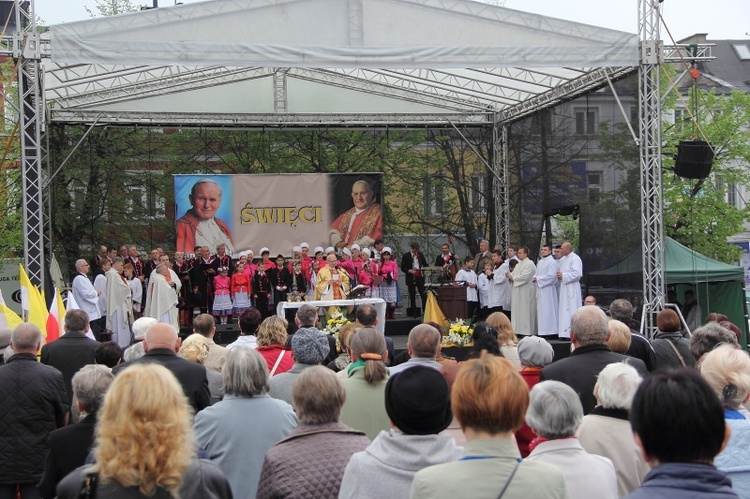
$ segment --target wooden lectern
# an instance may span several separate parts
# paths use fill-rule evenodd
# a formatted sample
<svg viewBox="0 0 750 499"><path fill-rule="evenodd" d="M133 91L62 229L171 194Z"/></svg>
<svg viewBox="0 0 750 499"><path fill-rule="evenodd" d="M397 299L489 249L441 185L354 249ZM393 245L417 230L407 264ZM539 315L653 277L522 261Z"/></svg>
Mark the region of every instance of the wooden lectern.
<svg viewBox="0 0 750 499"><path fill-rule="evenodd" d="M450 321L460 318L466 319L467 311L467 301L466 303L467 290L466 286L451 285L445 286L437 286L438 304L446 318Z"/></svg>

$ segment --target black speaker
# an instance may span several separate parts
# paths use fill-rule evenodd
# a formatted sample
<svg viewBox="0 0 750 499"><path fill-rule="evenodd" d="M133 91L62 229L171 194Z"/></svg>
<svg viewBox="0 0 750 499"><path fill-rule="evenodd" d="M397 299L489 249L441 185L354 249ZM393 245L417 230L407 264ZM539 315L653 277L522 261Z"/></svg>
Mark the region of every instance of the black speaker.
<svg viewBox="0 0 750 499"><path fill-rule="evenodd" d="M683 178L696 179L703 179L707 178L711 171L714 155L712 148L707 142L699 140L681 141L678 146L678 152L675 158L675 174Z"/></svg>

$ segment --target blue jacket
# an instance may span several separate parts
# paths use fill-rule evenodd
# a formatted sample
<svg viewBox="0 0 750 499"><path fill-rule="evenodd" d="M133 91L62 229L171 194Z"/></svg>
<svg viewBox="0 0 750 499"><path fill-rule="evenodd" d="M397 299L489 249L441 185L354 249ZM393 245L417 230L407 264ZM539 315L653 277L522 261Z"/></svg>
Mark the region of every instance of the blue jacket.
<svg viewBox="0 0 750 499"><path fill-rule="evenodd" d="M693 463L666 463L656 467L647 474L641 487L626 497L626 499L726 499L739 497L732 489L731 481L727 474L717 469L713 465Z"/></svg>
<svg viewBox="0 0 750 499"><path fill-rule="evenodd" d="M731 436L727 446L714 460L715 466L720 470L728 474L732 482L732 487L738 495L744 498L750 497L750 453L747 452L750 447L750 420L744 419L727 419L726 422L731 429Z"/></svg>

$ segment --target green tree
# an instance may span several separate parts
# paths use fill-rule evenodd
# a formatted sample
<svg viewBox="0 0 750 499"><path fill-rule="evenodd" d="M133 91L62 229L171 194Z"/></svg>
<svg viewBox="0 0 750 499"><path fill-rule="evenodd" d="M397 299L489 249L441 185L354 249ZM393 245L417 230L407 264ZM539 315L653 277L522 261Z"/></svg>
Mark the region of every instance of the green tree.
<svg viewBox="0 0 750 499"><path fill-rule="evenodd" d="M0 65L0 85L9 92L4 96L5 117L0 132L0 177L3 181L0 187L0 253L2 257L23 253L22 199L21 184L20 142L18 125L13 112L8 112L14 108L18 108L18 96L17 87L14 83L16 76L15 67L11 60Z"/></svg>
<svg viewBox="0 0 750 499"><path fill-rule="evenodd" d="M682 140L690 140L696 136L709 142L714 150L714 161L712 171L708 178L701 180L684 179L671 173L674 163L673 155L665 156L663 184L664 188L665 234L696 251L718 260L728 263L739 258L741 251L737 246L725 243L728 237L741 232L750 212L746 206L732 206L727 203L727 191L738 186L750 186L750 132L747 127L750 122L750 95L734 91L727 95L691 87L690 92L697 92L696 98L697 106L693 111L697 121L679 120L674 124L665 124L663 134L665 152L676 154L676 146Z"/></svg>
<svg viewBox="0 0 750 499"><path fill-rule="evenodd" d="M91 17L104 16L112 16L125 13L139 11L140 7L133 4L131 0L95 0L94 5L94 11L87 6L84 7L87 12Z"/></svg>

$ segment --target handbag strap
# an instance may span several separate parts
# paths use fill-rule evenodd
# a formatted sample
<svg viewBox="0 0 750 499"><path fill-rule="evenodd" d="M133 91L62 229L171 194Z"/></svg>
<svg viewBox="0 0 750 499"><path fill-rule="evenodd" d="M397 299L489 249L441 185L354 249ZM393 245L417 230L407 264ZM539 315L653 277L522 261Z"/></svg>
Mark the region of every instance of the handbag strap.
<svg viewBox="0 0 750 499"><path fill-rule="evenodd" d="M277 358L273 367L269 374L269 377L273 376L275 373L283 358L285 351L286 350L282 350Z"/></svg>
<svg viewBox="0 0 750 499"><path fill-rule="evenodd" d="M678 357L682 366L685 367L686 363L683 357L678 350L671 340L667 339L666 340L666 341L673 350Z"/></svg>
<svg viewBox="0 0 750 499"><path fill-rule="evenodd" d="M83 476L80 491L78 495L79 499L95 499L96 495L96 492L99 476L98 472L86 472Z"/></svg>
<svg viewBox="0 0 750 499"><path fill-rule="evenodd" d="M498 499L502 498L507 490L513 478L521 464L522 461L519 459L516 464L506 482L498 497Z"/></svg>

